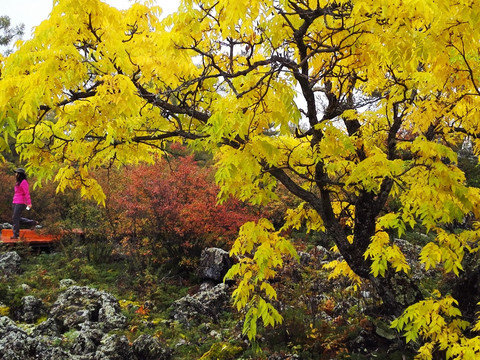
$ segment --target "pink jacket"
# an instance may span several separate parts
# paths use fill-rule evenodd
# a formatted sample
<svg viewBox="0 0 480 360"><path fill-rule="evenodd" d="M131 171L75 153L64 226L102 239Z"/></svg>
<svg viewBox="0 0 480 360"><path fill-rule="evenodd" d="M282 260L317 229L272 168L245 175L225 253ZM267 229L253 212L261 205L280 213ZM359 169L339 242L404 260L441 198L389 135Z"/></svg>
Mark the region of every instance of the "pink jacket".
<svg viewBox="0 0 480 360"><path fill-rule="evenodd" d="M21 204L30 205L31 203L31 199L29 191L29 185L27 181L28 180L23 180L20 184L16 184L14 190L13 204Z"/></svg>

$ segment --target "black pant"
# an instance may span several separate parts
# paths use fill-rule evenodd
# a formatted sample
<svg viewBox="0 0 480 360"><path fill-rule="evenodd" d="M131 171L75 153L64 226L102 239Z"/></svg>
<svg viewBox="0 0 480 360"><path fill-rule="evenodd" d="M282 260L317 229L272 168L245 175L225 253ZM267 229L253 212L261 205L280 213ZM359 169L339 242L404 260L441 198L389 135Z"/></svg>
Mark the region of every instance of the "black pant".
<svg viewBox="0 0 480 360"><path fill-rule="evenodd" d="M13 223L13 237L19 238L20 224L27 224L31 227L35 225L37 223L33 220L21 217L22 212L26 209L26 205L24 204L13 204L13 215L12 219Z"/></svg>

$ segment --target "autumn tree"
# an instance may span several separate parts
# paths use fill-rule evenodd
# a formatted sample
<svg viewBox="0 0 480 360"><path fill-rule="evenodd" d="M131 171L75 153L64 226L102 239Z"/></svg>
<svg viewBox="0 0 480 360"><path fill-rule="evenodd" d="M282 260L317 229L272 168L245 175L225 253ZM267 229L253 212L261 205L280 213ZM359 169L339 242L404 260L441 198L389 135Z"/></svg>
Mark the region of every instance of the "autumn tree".
<svg viewBox="0 0 480 360"><path fill-rule="evenodd" d="M304 226L310 231L326 231L345 260L337 265L343 272L372 283L392 314L402 315L394 325L407 333L408 340L422 336L426 341L420 352L427 359L436 348L448 349L448 358L478 353L480 339L463 331L475 320L463 318L456 299L446 293L422 294L409 276L409 267L402 252L391 239L419 226L435 236L423 246L420 257L426 268L439 268L455 276L462 273L464 254L475 254L478 249L479 227L452 232L449 225L468 214L479 215L480 191L466 185L464 173L458 168L456 149L467 138L472 141L475 153L479 154L480 7L477 1L356 0L344 1L279 0L209 1L183 0L177 13L160 20L160 8L136 4L122 12L96 0L82 1L58 0L49 18L36 28L34 36L3 62L0 84L0 117L4 135L0 144L5 149L9 137L16 135L17 149L30 170L42 178L55 178L61 191L68 186L80 187L82 194L104 201L104 193L89 174L95 168L153 160L156 153L161 153L166 141L187 140L193 148L213 151L218 166L216 177L223 198L230 195L260 205L273 199L279 182L302 201L299 206L288 210L284 227ZM269 301L277 295L268 281L282 263L282 255L295 253L290 242L266 219L244 225L231 251L242 260L230 273L241 278L234 296L238 308L248 307L246 331L254 336L256 320L262 318L266 325L281 322L281 316ZM397 295L397 283L411 290L412 297L401 301ZM387 204L393 197L398 204L393 211Z"/></svg>

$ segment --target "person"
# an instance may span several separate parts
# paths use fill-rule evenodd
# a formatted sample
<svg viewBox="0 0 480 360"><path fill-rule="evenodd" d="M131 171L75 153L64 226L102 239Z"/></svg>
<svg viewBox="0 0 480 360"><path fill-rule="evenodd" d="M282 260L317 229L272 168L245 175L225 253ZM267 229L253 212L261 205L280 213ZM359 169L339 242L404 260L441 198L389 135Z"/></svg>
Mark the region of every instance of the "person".
<svg viewBox="0 0 480 360"><path fill-rule="evenodd" d="M26 171L22 168L18 168L14 171L16 175L16 183L14 188L13 207L13 214L12 218L13 222L13 235L10 239L18 239L20 230L20 224L27 224L33 231L38 223L37 221L28 219L22 217L22 214L25 209L30 209L32 205L29 189L29 185L26 179Z"/></svg>

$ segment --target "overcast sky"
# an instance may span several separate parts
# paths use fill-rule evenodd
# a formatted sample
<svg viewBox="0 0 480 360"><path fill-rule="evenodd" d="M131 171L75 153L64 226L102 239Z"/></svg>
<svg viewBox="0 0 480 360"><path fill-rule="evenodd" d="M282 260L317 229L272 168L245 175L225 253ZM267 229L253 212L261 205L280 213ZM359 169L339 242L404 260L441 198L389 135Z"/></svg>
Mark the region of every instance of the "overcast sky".
<svg viewBox="0 0 480 360"><path fill-rule="evenodd" d="M50 12L51 12L54 0L0 0L0 15L6 15L10 17L13 26L17 25L21 23L25 24L25 33L23 38L26 39L30 38L32 32L32 28L38 25L49 16ZM178 0L156 0L156 3L163 8L163 14L171 13L176 10L176 4L178 4ZM128 8L135 1L129 0L103 0L111 5L115 6L120 9Z"/></svg>

